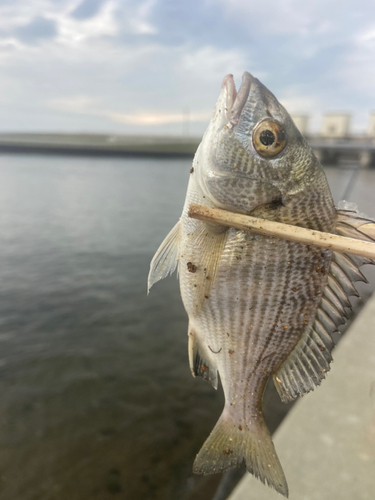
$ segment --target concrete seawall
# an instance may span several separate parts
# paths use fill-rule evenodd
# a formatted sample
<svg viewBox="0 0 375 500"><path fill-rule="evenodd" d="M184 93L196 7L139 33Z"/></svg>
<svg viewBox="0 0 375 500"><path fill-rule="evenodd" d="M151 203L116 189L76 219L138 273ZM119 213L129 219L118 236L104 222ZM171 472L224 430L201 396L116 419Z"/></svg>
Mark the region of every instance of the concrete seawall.
<svg viewBox="0 0 375 500"><path fill-rule="evenodd" d="M141 156L164 157L193 157L202 137L154 136L131 136L96 134L22 133L5 133L0 135L0 153L57 154L95 156ZM368 138L360 137L349 137L345 139L335 139L316 136L309 136L307 140L322 163L327 164L334 164L349 159L363 167L373 166L375 162L375 142Z"/></svg>
<svg viewBox="0 0 375 500"><path fill-rule="evenodd" d="M201 138L163 137L141 136L124 136L97 134L28 134L0 134L0 152L7 153L21 153L58 154L96 156L164 156L193 157Z"/></svg>

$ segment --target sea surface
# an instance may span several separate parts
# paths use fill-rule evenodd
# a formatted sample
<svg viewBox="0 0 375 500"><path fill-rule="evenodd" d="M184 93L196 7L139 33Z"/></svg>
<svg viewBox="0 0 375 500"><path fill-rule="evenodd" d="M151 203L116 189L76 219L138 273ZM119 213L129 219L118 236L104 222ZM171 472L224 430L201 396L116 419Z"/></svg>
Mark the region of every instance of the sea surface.
<svg viewBox="0 0 375 500"><path fill-rule="evenodd" d="M140 500L171 500L210 499L219 479L194 477L191 470L194 457L218 418L223 404L223 395L202 380L191 378L187 356L187 317L182 305L175 275L157 284L147 297L146 286L149 263L158 246L180 216L192 161L173 159L92 158L25 155L0 155L0 500ZM326 170L335 199L347 198L358 202L361 210L374 215L375 170L356 170L355 164ZM269 419L279 411L271 396L269 401Z"/></svg>

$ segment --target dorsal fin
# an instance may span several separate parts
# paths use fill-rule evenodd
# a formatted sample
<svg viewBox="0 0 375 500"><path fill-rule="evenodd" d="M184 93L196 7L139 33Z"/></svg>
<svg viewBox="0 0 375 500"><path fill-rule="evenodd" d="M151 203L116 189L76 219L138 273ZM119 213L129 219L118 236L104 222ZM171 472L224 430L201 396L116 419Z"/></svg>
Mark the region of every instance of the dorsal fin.
<svg viewBox="0 0 375 500"><path fill-rule="evenodd" d="M154 283L166 277L174 272L177 266L178 260L180 233L180 222L177 222L176 224L164 239L153 258L150 265L150 270L148 278L148 292Z"/></svg>
<svg viewBox="0 0 375 500"><path fill-rule="evenodd" d="M273 378L275 386L283 402L288 402L314 389L314 387L320 385L322 379L325 378L325 374L330 368L330 362L332 361L331 352L334 345L329 331L316 319L313 326L306 330L295 348Z"/></svg>
<svg viewBox="0 0 375 500"><path fill-rule="evenodd" d="M333 252L327 283L317 310L316 316L313 326L307 329L290 355L273 377L275 386L283 402L288 402L312 390L321 383L329 370L332 359L331 352L334 345L331 336L340 324L345 323L347 318L346 308L351 308L349 296L359 296L353 282L358 281L367 281L363 274L359 271L359 267L365 264L374 264L373 260L356 256ZM366 241L374 240L360 231L360 227L373 221L358 216L353 212L338 210L337 226L336 230L337 234Z"/></svg>

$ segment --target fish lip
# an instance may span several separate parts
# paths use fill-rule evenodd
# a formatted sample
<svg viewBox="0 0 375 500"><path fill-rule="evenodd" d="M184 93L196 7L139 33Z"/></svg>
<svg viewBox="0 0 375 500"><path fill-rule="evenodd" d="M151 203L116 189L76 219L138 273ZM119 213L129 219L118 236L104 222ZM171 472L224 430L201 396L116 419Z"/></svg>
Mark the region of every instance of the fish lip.
<svg viewBox="0 0 375 500"><path fill-rule="evenodd" d="M242 76L242 83L237 93L235 90L233 78L233 75L228 75L224 78L223 83L227 88L227 104L226 111L228 120L231 127L236 126L246 103L250 92L251 86L255 79L249 72L244 72ZM233 98L234 94L233 92L232 85L233 85L235 94L235 98ZM231 103L231 106L227 105Z"/></svg>
<svg viewBox="0 0 375 500"><path fill-rule="evenodd" d="M225 109L227 116L228 114L232 108L234 103L237 96L237 93L233 77L233 74L227 74L224 78L222 84L222 89L226 88L227 92L226 97L226 102Z"/></svg>

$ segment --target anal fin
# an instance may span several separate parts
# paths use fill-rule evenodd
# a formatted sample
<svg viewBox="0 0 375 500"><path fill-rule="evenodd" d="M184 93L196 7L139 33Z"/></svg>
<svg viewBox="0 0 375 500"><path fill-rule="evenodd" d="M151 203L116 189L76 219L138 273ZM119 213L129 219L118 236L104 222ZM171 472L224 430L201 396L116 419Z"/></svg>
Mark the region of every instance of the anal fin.
<svg viewBox="0 0 375 500"><path fill-rule="evenodd" d="M216 390L218 386L218 378L217 369L210 357L203 347L201 346L196 334L189 324L188 336L189 338L189 362L191 371L193 376L201 376L205 380L209 381Z"/></svg>

